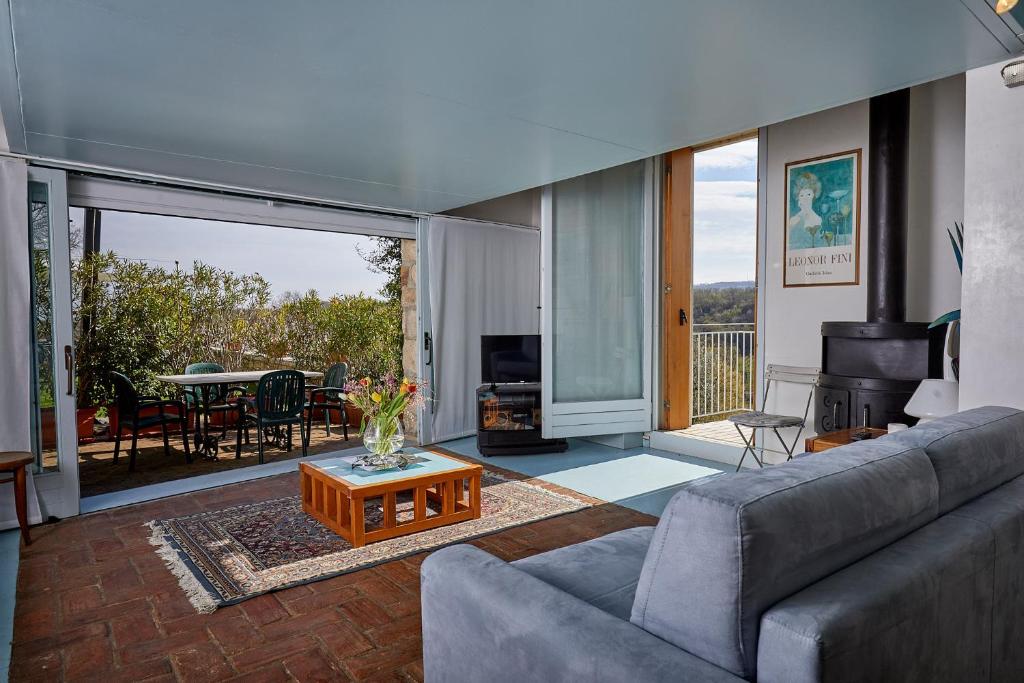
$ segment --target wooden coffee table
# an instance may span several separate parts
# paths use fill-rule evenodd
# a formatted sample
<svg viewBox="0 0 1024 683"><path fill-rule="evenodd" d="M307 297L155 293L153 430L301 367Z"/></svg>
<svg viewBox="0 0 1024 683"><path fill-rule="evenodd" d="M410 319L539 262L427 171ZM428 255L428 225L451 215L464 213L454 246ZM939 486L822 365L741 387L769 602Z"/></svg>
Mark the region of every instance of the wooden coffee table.
<svg viewBox="0 0 1024 683"><path fill-rule="evenodd" d="M305 512L350 542L353 547L477 518L481 516L481 478L483 467L427 450L405 449L421 459L404 470L369 472L351 466L357 455L300 463L300 482L302 505ZM364 511L365 500L381 498L383 511L383 524L367 529ZM398 495L402 492L412 492L413 514L411 519L399 521L396 508ZM440 510L428 514L428 500L436 503Z"/></svg>

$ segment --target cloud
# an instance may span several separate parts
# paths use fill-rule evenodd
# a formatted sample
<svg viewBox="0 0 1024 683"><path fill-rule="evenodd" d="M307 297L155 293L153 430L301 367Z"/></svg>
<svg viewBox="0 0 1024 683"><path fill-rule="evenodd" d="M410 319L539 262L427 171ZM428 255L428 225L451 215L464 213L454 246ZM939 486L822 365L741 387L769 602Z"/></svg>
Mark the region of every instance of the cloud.
<svg viewBox="0 0 1024 683"><path fill-rule="evenodd" d="M694 259L693 263L694 279L697 283L754 279L756 268L756 234L757 182L752 180L723 180L719 181L697 181L694 185Z"/></svg>
<svg viewBox="0 0 1024 683"><path fill-rule="evenodd" d="M728 169L749 168L756 169L758 144L756 138L714 148L694 154L694 166L696 170L715 169Z"/></svg>

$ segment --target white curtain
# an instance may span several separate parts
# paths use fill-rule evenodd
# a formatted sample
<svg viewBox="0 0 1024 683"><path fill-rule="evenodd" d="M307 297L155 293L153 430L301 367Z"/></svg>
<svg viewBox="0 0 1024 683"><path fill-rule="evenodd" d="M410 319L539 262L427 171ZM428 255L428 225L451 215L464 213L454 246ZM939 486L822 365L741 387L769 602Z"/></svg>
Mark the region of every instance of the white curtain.
<svg viewBox="0 0 1024 683"><path fill-rule="evenodd" d="M30 330L30 294L27 195L27 169L24 161L16 159L0 159L0 347L3 351L0 355L0 451L30 451Z"/></svg>
<svg viewBox="0 0 1024 683"><path fill-rule="evenodd" d="M434 401L425 413L430 416L432 441L437 442L474 434L476 429L475 390L481 383L480 335L539 334L540 237L536 230L472 221L436 217L430 219L426 231L430 307L434 370L432 393Z"/></svg>
<svg viewBox="0 0 1024 683"><path fill-rule="evenodd" d="M644 161L640 161L556 183L553 187L552 285L553 399L556 403L623 400L643 398L644 250Z"/></svg>
<svg viewBox="0 0 1024 683"><path fill-rule="evenodd" d="M30 354L30 290L27 197L27 167L23 160L0 158L0 451L31 451L30 406L31 359ZM0 528L17 527L12 484L0 485ZM29 521L41 521L30 473L29 478Z"/></svg>

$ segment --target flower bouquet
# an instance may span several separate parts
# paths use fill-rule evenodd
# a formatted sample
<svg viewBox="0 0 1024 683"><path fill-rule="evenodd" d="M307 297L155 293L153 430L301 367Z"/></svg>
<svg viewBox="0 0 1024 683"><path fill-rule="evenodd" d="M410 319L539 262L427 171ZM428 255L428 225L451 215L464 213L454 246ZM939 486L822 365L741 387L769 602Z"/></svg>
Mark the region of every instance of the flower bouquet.
<svg viewBox="0 0 1024 683"><path fill-rule="evenodd" d="M363 415L360 426L360 433L368 453L357 459L354 465L370 470L377 471L407 466L412 459L398 452L404 443L404 434L401 422L402 415L407 408L419 406L423 400L417 384L404 377L400 382L390 373L376 384L368 377L348 384L345 389L346 399L349 403L362 411Z"/></svg>

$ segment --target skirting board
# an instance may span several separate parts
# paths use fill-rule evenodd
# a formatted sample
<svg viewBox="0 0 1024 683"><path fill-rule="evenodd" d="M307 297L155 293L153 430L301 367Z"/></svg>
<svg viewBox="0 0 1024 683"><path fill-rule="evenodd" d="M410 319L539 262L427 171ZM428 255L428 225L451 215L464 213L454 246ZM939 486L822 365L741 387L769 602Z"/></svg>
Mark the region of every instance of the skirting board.
<svg viewBox="0 0 1024 683"><path fill-rule="evenodd" d="M629 449L642 447L644 434L641 432L632 432L630 433L577 437L598 444L625 450Z"/></svg>
<svg viewBox="0 0 1024 683"><path fill-rule="evenodd" d="M691 437L683 436L675 432L659 431L650 433L650 448L659 449L730 465L734 467L739 463L743 452L743 448L729 444L720 443ZM756 468L757 464L749 455L744 462L744 468Z"/></svg>

